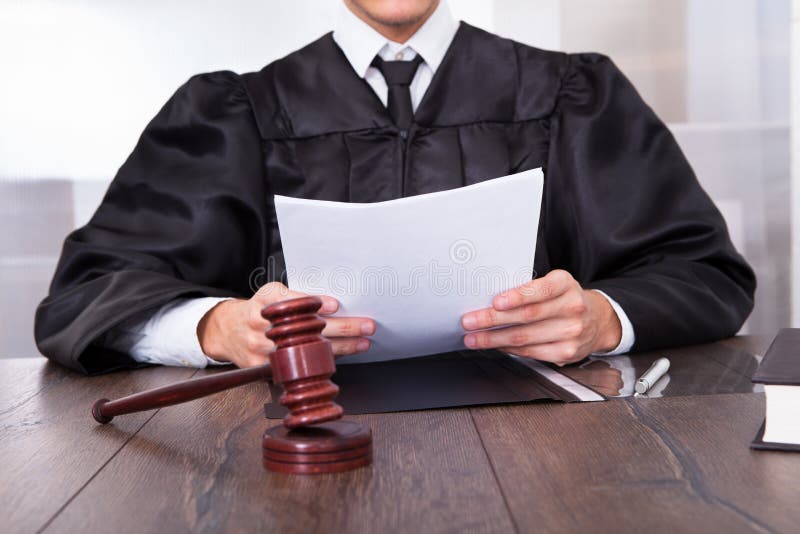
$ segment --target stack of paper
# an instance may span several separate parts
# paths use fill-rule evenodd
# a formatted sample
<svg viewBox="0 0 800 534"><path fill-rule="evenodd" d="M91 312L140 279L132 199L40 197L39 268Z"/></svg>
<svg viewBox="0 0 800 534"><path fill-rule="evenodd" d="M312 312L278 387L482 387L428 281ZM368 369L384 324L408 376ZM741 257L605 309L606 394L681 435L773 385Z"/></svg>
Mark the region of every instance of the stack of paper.
<svg viewBox="0 0 800 534"><path fill-rule="evenodd" d="M543 186L543 176L540 168L456 189L377 203L363 204L309 200L275 196L275 202L290 289L311 294L333 296L342 303L337 315L372 317L376 322L377 328L369 352L344 358L337 363L376 361L446 352L465 348L460 320L463 313L491 306L493 295L531 280Z"/></svg>

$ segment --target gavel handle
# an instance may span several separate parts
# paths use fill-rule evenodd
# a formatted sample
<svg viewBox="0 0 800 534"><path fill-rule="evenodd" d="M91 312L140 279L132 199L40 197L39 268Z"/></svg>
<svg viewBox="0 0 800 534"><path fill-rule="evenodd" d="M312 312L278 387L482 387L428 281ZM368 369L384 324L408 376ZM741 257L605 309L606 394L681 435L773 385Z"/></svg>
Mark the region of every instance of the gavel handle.
<svg viewBox="0 0 800 534"><path fill-rule="evenodd" d="M91 411L95 420L102 424L108 423L117 415L139 412L182 403L253 382L271 378L272 374L270 363L259 366L219 373L211 376L187 380L173 384L137 393L116 400L102 399L95 402Z"/></svg>

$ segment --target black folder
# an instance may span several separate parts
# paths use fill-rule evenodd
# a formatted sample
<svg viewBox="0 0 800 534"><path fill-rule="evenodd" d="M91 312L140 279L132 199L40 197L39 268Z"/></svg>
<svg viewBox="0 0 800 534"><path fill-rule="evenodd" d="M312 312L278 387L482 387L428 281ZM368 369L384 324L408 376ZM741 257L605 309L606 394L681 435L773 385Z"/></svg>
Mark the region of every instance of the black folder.
<svg viewBox="0 0 800 534"><path fill-rule="evenodd" d="M344 408L346 414L363 414L538 401L556 401L569 402L580 401L575 395L551 382L535 371L504 353L489 351L461 351L415 358L369 363L339 365L332 379L341 389L336 401ZM280 387L270 383L272 402L265 405L266 416L271 419L281 418L288 412L278 401L282 392Z"/></svg>

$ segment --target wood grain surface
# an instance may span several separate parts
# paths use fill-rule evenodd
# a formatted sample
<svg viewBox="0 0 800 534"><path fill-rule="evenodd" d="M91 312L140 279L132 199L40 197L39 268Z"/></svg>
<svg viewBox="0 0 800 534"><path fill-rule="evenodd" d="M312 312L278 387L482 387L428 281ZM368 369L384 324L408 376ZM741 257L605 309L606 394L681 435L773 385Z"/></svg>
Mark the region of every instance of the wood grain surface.
<svg viewBox="0 0 800 534"><path fill-rule="evenodd" d="M184 379L196 371L159 367L87 379L39 359L0 360L0 515L2 532L224 532L282 531L425 532L554 531L739 532L796 531L799 520L800 454L750 450L748 446L763 417L763 393L704 394L722 391L749 371L752 354L763 354L770 339L750 337L674 351L682 364L673 377L681 397L614 399L604 403L569 404L543 403L351 417L370 426L374 437L374 465L337 475L301 476L265 472L261 465L261 434L270 423L263 416L263 404L269 400L269 388L260 382L178 406L118 417L109 426L96 425L88 411L98 397L113 398ZM699 373L692 377L693 360Z"/></svg>
<svg viewBox="0 0 800 534"><path fill-rule="evenodd" d="M371 427L374 435L374 464L343 474L314 476L283 475L264 471L261 465L261 435L268 424L261 411L269 388L255 384L214 397L160 411L49 526L51 532L126 531L135 523L137 531L184 532L239 532L272 531L288 532L477 531L511 530L511 521L479 439L467 410L415 412L353 417Z"/></svg>
<svg viewBox="0 0 800 534"><path fill-rule="evenodd" d="M800 454L751 451L748 446L763 418L763 396L758 394L723 395L653 399L617 399L604 403L530 406L474 409L473 415L519 530L612 532L627 531L656 532L741 532L794 531L800 523L797 488L800 477Z"/></svg>
<svg viewBox="0 0 800 534"><path fill-rule="evenodd" d="M187 378L196 370L152 368L129 373L108 375L89 379L40 358L0 360L0 459L0 513L3 532L33 532L39 529L78 493L107 462L124 447L129 440L154 413L149 412L128 416L113 426L101 427L93 421L89 409L94 400L101 395L115 397Z"/></svg>
<svg viewBox="0 0 800 534"><path fill-rule="evenodd" d="M681 463L684 476L698 497L720 508L727 509L741 517L744 524L755 531L797 532L800 527L800 454L791 452L753 451L746 446L754 437L763 420L764 414L763 395L718 395L699 401L696 397L663 399L659 402L645 401L631 402L632 407L639 420L655 433Z"/></svg>
<svg viewBox="0 0 800 534"><path fill-rule="evenodd" d="M756 354L763 355L773 340L774 335L746 335L744 336L738 336L719 341L718 343L721 345L727 346L750 352Z"/></svg>

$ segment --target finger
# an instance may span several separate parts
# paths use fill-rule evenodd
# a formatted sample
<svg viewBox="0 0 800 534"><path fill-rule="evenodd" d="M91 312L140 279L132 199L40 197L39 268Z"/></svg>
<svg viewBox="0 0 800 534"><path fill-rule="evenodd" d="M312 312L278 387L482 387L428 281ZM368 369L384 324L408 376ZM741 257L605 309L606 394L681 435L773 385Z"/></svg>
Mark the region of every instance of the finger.
<svg viewBox="0 0 800 534"><path fill-rule="evenodd" d="M264 353L249 353L236 363L238 367L243 368L259 366L266 364L268 361L268 350Z"/></svg>
<svg viewBox="0 0 800 534"><path fill-rule="evenodd" d="M330 340L334 354L339 355L346 355L360 353L367 351L370 346L370 342L368 339L356 337L350 338L335 338Z"/></svg>
<svg viewBox="0 0 800 534"><path fill-rule="evenodd" d="M465 336L464 343L469 349L486 349L512 346L517 347L555 342L576 337L582 326L580 322L569 319L549 319L534 323L514 326L493 330L470 333Z"/></svg>
<svg viewBox="0 0 800 534"><path fill-rule="evenodd" d="M256 301L249 308L247 311L247 326L252 330L263 333L267 331L271 326L270 322L261 315L261 312L267 304Z"/></svg>
<svg viewBox="0 0 800 534"><path fill-rule="evenodd" d="M266 333L267 329L252 329L244 333L244 337L241 338L240 345L237 349L237 351L243 350L248 358L251 356L266 357L275 345L272 340L266 337Z"/></svg>
<svg viewBox="0 0 800 534"><path fill-rule="evenodd" d="M549 362L561 366L579 361L587 355L580 355L580 345L576 342L571 340L569 341L564 341L519 347L498 347L498 350L519 356Z"/></svg>
<svg viewBox="0 0 800 534"><path fill-rule="evenodd" d="M376 327L374 321L368 318L352 317L331 317L326 319L326 325L322 333L327 337L333 338L365 336L374 335Z"/></svg>
<svg viewBox="0 0 800 534"><path fill-rule="evenodd" d="M261 303L262 307L273 303L294 298L300 298L308 295L304 293L291 290L283 284L279 282L271 282L261 286L254 296L255 300ZM318 313L323 315L335 313L339 307L339 302L335 298L325 295L321 295L322 305Z"/></svg>
<svg viewBox="0 0 800 534"><path fill-rule="evenodd" d="M323 303L319 311L319 315L329 315L334 313L338 310L340 305L338 300L332 297L325 295L320 296Z"/></svg>
<svg viewBox="0 0 800 534"><path fill-rule="evenodd" d="M573 313L582 313L579 308L586 306L577 292L567 292L557 298L544 302L527 304L505 311L501 311L494 308L486 308L465 314L462 318L462 325L465 330L479 330L488 328L518 324L527 324Z"/></svg>
<svg viewBox="0 0 800 534"><path fill-rule="evenodd" d="M548 301L564 293L571 287L578 284L568 272L561 270L554 270L542 278L530 281L523 285L500 294L495 297L492 306L498 310L507 310L528 304Z"/></svg>
<svg viewBox="0 0 800 534"><path fill-rule="evenodd" d="M298 292L291 290L283 284L279 282L270 282L260 287L252 298L264 306L280 301L307 296L303 293Z"/></svg>

